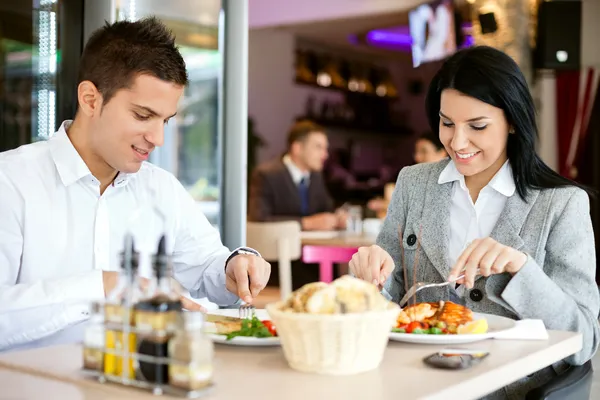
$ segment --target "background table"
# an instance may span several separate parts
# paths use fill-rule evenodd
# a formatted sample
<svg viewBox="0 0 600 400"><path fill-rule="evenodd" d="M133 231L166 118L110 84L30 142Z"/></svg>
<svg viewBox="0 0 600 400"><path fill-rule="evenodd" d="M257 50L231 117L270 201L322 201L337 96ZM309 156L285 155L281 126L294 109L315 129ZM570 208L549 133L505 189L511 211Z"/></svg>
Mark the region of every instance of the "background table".
<svg viewBox="0 0 600 400"><path fill-rule="evenodd" d="M375 243L375 237L367 235L349 235L344 232L323 232L320 236L318 232L301 232L302 256L302 260L306 263L315 263L319 264L319 280L328 283L333 280L334 263L348 263L359 247L365 246L369 246Z"/></svg>

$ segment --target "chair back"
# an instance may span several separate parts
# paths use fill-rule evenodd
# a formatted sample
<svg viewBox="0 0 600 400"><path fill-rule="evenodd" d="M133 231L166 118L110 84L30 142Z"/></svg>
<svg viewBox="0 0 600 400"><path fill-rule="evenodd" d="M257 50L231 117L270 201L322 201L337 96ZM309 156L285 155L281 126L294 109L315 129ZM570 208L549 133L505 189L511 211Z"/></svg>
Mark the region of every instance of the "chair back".
<svg viewBox="0 0 600 400"><path fill-rule="evenodd" d="M300 224L296 221L283 221L281 222L247 222L247 237L246 242L248 246L260 252L264 259L271 262L278 262L281 294L281 298L285 300L292 291L291 270L291 261L301 258L301 240L300 236L301 228Z"/></svg>
<svg viewBox="0 0 600 400"><path fill-rule="evenodd" d="M260 252L263 258L268 261L279 261L282 256L291 260L295 260L300 258L301 254L300 224L295 221L284 221L280 222L247 222L247 237L246 241L248 246Z"/></svg>

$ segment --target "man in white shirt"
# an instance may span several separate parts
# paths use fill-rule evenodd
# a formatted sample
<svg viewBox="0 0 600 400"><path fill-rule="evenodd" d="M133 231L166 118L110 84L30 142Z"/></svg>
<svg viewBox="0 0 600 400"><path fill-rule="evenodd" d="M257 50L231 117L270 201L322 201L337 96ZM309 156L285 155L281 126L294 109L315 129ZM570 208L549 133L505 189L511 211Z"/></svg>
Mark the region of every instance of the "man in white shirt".
<svg viewBox="0 0 600 400"><path fill-rule="evenodd" d="M195 297L205 297L220 305L232 305L241 299L249 303L265 287L270 275L270 265L251 249L239 249L231 253L221 242L218 234L177 179L164 170L145 162L155 147L163 145L163 126L176 114L177 105L187 83L185 64L174 43L174 37L158 20L150 18L136 22L120 22L106 26L92 35L81 58L78 91L78 110L74 121L65 121L51 139L0 154L0 349L38 346L79 340L83 321L87 320L89 302L103 299L116 285L124 235L131 231L137 238L156 239L164 232L168 238L168 249L173 258L174 277ZM155 209L165 217L159 224L151 223L156 216L143 211ZM184 298L184 308L198 308L197 304ZM137 241L143 251L153 251L142 239Z"/></svg>

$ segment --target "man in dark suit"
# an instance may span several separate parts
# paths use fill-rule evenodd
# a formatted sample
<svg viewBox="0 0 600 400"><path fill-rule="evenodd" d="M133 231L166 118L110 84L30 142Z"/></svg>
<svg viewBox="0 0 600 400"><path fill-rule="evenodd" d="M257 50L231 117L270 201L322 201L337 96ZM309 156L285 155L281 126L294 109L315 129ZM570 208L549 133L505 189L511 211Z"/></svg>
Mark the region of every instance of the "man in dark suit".
<svg viewBox="0 0 600 400"><path fill-rule="evenodd" d="M328 155L328 140L323 128L309 121L302 121L293 125L288 133L287 152L283 157L269 162L258 167L253 174L250 187L249 208L249 220L257 222L295 220L300 222L303 230L327 230L344 229L346 224L346 214L342 211L335 211L333 201L329 195L321 172ZM318 265L305 264L300 261L292 262L293 290L297 289L307 283L319 280ZM278 268L273 264L269 286L278 286Z"/></svg>
<svg viewBox="0 0 600 400"><path fill-rule="evenodd" d="M292 220L298 220L301 224L303 230L331 230L345 228L346 220L346 214L340 211L335 212L333 202L329 195L321 172L328 155L328 140L323 128L309 121L301 121L293 125L288 135L288 149L283 158L274 160L258 167L254 172L250 187L249 210L249 220L258 222Z"/></svg>

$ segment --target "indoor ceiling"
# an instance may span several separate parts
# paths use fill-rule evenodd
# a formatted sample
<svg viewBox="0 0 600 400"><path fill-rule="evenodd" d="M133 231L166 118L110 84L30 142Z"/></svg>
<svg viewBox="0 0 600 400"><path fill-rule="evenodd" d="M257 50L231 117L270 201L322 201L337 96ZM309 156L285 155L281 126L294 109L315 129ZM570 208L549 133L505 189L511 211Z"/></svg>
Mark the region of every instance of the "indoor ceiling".
<svg viewBox="0 0 600 400"><path fill-rule="evenodd" d="M408 27L409 20L408 16L410 9L400 12L372 15L361 17L313 22L293 25L279 26L277 29L285 30L294 33L296 37L302 40L337 48L351 48L355 51L391 58L406 58L410 59L410 53L406 51L391 50L370 46L363 43L353 43L352 37L363 35L369 31L376 29L388 28L400 26ZM454 0L455 7L460 10L463 17L469 12L466 0Z"/></svg>

